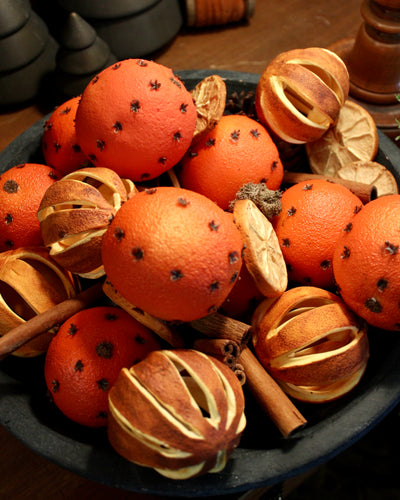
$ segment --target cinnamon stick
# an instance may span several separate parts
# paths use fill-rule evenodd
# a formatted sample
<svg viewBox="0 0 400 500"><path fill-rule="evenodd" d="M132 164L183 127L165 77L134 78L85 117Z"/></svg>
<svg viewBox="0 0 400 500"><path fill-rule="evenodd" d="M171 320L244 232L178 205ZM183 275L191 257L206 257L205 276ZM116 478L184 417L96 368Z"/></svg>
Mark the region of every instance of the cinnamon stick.
<svg viewBox="0 0 400 500"><path fill-rule="evenodd" d="M242 351L238 362L243 365L244 371L246 375L246 384L250 391L253 395L257 402L278 428L285 438L289 437L292 433L306 425L307 421L297 409L289 398L283 391L274 379L268 373L247 346Z"/></svg>
<svg viewBox="0 0 400 500"><path fill-rule="evenodd" d="M223 339L199 338L194 341L193 344L194 349L213 356L216 357L229 367L234 368L237 362L241 350L239 344L233 340L227 339Z"/></svg>
<svg viewBox="0 0 400 500"><path fill-rule="evenodd" d="M191 327L209 337L213 338L228 339L234 341L241 346L247 344L250 334L251 326L231 318L219 313L214 313L198 320L190 322Z"/></svg>
<svg viewBox="0 0 400 500"><path fill-rule="evenodd" d="M251 330L251 326L219 313L215 313L199 320L191 322L191 326L198 331L215 339L232 339L240 345L240 355L235 366L234 371L240 380L246 383L257 402L286 438L296 430L304 426L307 422L278 384L268 373L247 346Z"/></svg>
<svg viewBox="0 0 400 500"><path fill-rule="evenodd" d="M352 191L357 196L358 196L363 203L367 203L377 197L377 190L374 185L357 182L346 179L342 179L338 177L331 177L319 174L285 171L282 184L295 184L299 182L316 179L321 179L337 183L343 185Z"/></svg>
<svg viewBox="0 0 400 500"><path fill-rule="evenodd" d="M244 385L246 382L246 376L243 365L237 363L233 369L234 374L235 374L239 381L241 385Z"/></svg>
<svg viewBox="0 0 400 500"><path fill-rule="evenodd" d="M8 355L15 351L24 344L43 333L61 324L74 314L86 308L99 301L104 296L102 290L102 283L97 283L74 297L66 300L43 312L35 316L4 334L0 339L0 361Z"/></svg>

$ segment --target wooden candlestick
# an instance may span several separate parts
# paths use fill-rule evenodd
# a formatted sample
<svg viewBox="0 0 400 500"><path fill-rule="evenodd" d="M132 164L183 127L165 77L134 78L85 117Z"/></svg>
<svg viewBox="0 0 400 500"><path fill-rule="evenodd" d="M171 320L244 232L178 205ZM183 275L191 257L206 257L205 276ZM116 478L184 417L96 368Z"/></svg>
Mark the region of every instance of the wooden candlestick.
<svg viewBox="0 0 400 500"><path fill-rule="evenodd" d="M350 77L350 98L362 105L370 112L379 128L390 137L394 137L400 134L396 119L400 117L400 106L396 97L400 92L400 0L363 0L360 11L363 20L356 37L340 40L327 48L338 54L345 61Z"/></svg>

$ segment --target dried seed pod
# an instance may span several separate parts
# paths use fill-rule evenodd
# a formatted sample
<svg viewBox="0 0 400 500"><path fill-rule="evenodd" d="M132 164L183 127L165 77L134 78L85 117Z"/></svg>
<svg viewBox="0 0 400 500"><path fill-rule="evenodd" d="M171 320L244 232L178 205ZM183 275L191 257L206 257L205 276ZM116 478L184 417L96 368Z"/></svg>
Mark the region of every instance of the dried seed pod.
<svg viewBox="0 0 400 500"><path fill-rule="evenodd" d="M366 324L349 310L342 300L334 294L319 288L305 286L290 289L275 300L270 300L264 305L260 305L261 314L255 314L254 325L255 331L254 342L256 355L268 372L278 381L285 392L296 399L315 403L333 400L345 394L355 387L364 373L369 356L369 345Z"/></svg>
<svg viewBox="0 0 400 500"><path fill-rule="evenodd" d="M77 290L71 274L56 264L50 257L46 248L38 247L20 247L20 248L0 253L0 336L6 335L11 330L34 316L47 310L59 303L67 299L75 296ZM46 351L54 332L45 332L16 350L13 354L20 357L31 357L39 355Z"/></svg>
<svg viewBox="0 0 400 500"><path fill-rule="evenodd" d="M336 123L340 110L348 96L349 88L349 77L347 69L343 61L333 52L323 48L312 47L303 49L296 49L281 53L267 66L260 78L256 91L255 103L258 117L262 123L270 128L281 139L289 143L298 144L313 141L320 138L330 127Z"/></svg>
<svg viewBox="0 0 400 500"><path fill-rule="evenodd" d="M123 369L110 392L109 399L110 412L108 430L109 440L114 449L125 458L139 465L153 468L162 475L174 479L184 479L210 472L218 472L224 468L230 455L238 445L246 423L244 412L244 397L240 382L231 369L212 357L191 349L153 351L142 361L129 369Z"/></svg>
<svg viewBox="0 0 400 500"><path fill-rule="evenodd" d="M72 172L55 183L46 192L42 200L37 214L44 243L50 250L50 255L60 265L66 269L83 277L90 278L96 278L104 274L101 258L101 244L103 236L115 214L121 206L136 190L135 186L130 182L124 181L112 170L98 167L82 169Z"/></svg>

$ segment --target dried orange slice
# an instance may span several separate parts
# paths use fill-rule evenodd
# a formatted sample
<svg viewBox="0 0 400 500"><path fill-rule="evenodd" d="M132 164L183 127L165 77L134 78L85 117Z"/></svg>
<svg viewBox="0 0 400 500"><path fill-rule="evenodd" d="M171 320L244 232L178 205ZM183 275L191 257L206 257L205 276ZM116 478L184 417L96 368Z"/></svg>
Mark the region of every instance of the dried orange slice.
<svg viewBox="0 0 400 500"><path fill-rule="evenodd" d="M280 295L286 290L288 282L286 263L283 256L277 236L271 223L258 208L253 201L247 199L245 200L237 200L234 205L233 212L235 222L241 234L245 246L244 255L244 260L249 272L253 277L258 288L266 297L274 297Z"/></svg>
<svg viewBox="0 0 400 500"><path fill-rule="evenodd" d="M343 166L353 161L370 161L374 159L377 153L379 142L376 124L370 113L364 108L353 101L347 100L341 109L337 123L324 134L320 139L306 144L306 150L311 170L315 173L332 177L336 176L337 171Z"/></svg>
<svg viewBox="0 0 400 500"><path fill-rule="evenodd" d="M206 131L212 129L223 115L226 104L226 85L222 78L218 75L210 75L199 82L191 92L195 105L197 113L197 119L194 134L194 138Z"/></svg>
<svg viewBox="0 0 400 500"><path fill-rule="evenodd" d="M391 194L398 194L399 192L396 180L392 173L383 165L377 162L371 161L360 161L362 160L352 162L338 169L337 173L337 177L341 179L349 180L375 186L378 197Z"/></svg>

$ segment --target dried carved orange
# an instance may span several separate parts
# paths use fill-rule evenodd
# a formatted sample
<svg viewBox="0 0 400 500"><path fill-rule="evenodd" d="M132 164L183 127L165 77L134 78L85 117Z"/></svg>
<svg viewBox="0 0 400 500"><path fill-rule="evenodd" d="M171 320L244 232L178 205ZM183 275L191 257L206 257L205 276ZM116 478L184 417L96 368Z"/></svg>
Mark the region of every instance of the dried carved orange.
<svg viewBox="0 0 400 500"><path fill-rule="evenodd" d="M174 479L184 479L210 472L218 472L224 468L230 455L238 445L246 423L244 411L244 398L241 384L231 369L211 356L189 349L153 351L142 361L128 369L123 369L109 394L109 406L110 410L108 432L110 443L119 454L137 464L154 469L162 475Z"/></svg>
<svg viewBox="0 0 400 500"><path fill-rule="evenodd" d="M44 243L50 250L50 254L55 261L66 269L83 277L90 278L96 278L104 274L101 257L101 244L103 236L115 214L132 193L132 185L125 182L114 172L106 168L98 167L77 170L64 177L48 189L43 197L37 214Z"/></svg>
<svg viewBox="0 0 400 500"><path fill-rule="evenodd" d="M365 322L359 319L338 296L323 289L305 286L290 289L274 301L269 300L266 307L261 303L262 315L256 315L254 343L257 357L266 369L279 383L284 391L296 399L316 403L331 401L347 393L357 385L365 371L369 356L369 344Z"/></svg>
<svg viewBox="0 0 400 500"><path fill-rule="evenodd" d="M38 314L44 312L62 301L75 296L77 288L71 274L56 264L50 257L46 248L38 247L19 247L21 248L0 253L0 336L5 335L11 330ZM13 352L16 357L32 357L45 353L55 331L47 331L40 335Z"/></svg>
<svg viewBox="0 0 400 500"><path fill-rule="evenodd" d="M337 121L340 110L348 96L349 88L349 77L347 69L343 61L334 53L326 49L317 47L297 49L281 53L268 65L261 76L256 89L255 103L258 117L262 123L270 128L281 139L289 143L306 143L318 139Z"/></svg>

